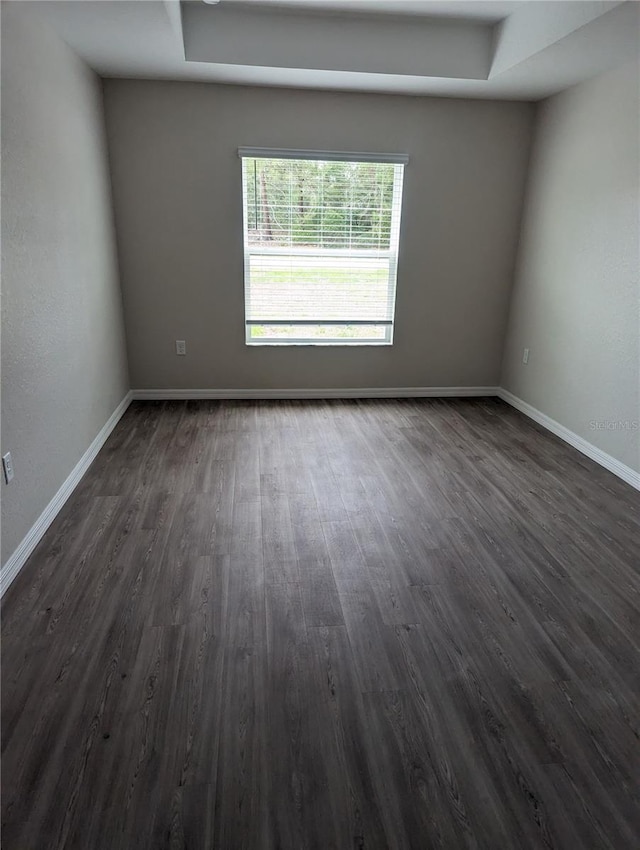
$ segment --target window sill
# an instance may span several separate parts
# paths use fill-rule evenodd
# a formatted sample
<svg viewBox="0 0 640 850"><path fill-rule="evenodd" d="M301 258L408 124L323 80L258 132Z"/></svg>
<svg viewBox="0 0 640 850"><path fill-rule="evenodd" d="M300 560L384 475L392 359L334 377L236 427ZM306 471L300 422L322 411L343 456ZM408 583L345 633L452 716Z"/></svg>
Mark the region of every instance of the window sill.
<svg viewBox="0 0 640 850"><path fill-rule="evenodd" d="M341 341L253 341L244 343L248 347L342 347L346 348L357 347L390 347L394 343L387 341L382 341L378 342L372 341L355 341L351 342Z"/></svg>

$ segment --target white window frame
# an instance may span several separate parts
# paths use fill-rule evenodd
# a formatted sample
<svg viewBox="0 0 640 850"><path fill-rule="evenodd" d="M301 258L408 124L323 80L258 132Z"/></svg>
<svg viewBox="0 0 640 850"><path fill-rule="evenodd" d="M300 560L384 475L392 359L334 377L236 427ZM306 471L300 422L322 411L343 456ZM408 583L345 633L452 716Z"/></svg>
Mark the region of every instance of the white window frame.
<svg viewBox="0 0 640 850"><path fill-rule="evenodd" d="M242 177L245 325L245 344L249 346L285 346L289 345L332 346L387 346L393 344L399 242L403 196L404 169L396 169L394 173L393 199L398 198L398 203L392 203L390 247L387 253L389 263L388 292L388 313L394 317L385 321L353 320L274 320L246 319L250 313L250 264L252 255L278 255L289 256L308 253L307 249L281 248L250 248L248 237L248 218L246 205L247 189L245 169L241 167ZM252 147L239 147L238 152L239 159L248 158L288 159L354 162L370 162L406 166L409 160L406 154L396 154L326 151ZM345 326L366 325L385 326L385 338L357 339L333 338L314 339L307 337L279 339L251 338L251 327L256 326L294 325L302 327L306 325ZM369 256L366 250L360 251L349 251L350 257ZM323 249L323 254L330 255L332 249ZM339 256L344 249L335 249L335 255Z"/></svg>

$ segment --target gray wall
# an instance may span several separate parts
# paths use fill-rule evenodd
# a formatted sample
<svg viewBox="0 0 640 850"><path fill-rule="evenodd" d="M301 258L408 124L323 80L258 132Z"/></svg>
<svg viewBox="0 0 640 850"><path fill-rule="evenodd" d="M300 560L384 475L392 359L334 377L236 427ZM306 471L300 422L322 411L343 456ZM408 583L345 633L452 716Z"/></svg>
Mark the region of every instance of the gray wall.
<svg viewBox="0 0 640 850"><path fill-rule="evenodd" d="M634 470L640 470L640 377L639 184L640 164L638 66L634 63L557 95L540 104L523 229L504 360L502 386ZM522 348L530 348L529 365L522 364Z"/></svg>
<svg viewBox="0 0 640 850"><path fill-rule="evenodd" d="M2 2L2 452L11 451L17 476L9 486L2 485L2 563L12 554L128 390L128 380L103 123L101 82L60 40L16 4Z"/></svg>
<svg viewBox="0 0 640 850"><path fill-rule="evenodd" d="M524 104L229 87L206 84L110 80L105 82L106 112L132 383L135 388L315 388L494 385L498 383L534 108ZM398 280L396 327L394 347L245 347L244 338L241 176L237 148L241 145L408 153ZM176 357L174 339L187 339L187 357Z"/></svg>

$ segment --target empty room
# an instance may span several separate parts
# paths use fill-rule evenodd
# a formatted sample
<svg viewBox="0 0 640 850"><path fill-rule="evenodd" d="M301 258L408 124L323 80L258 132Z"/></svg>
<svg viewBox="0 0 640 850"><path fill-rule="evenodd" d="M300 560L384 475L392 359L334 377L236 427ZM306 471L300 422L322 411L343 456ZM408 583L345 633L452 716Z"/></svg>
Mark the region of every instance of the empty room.
<svg viewBox="0 0 640 850"><path fill-rule="evenodd" d="M1 698L2 850L410 850L633 850L640 838L640 3L452 0L2 0L2 31Z"/></svg>

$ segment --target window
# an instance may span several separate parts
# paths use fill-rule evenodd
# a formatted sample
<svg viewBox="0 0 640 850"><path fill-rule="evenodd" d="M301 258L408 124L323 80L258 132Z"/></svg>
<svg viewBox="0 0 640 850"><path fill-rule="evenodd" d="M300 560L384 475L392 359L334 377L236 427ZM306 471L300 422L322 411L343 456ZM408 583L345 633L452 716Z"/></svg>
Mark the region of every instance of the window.
<svg viewBox="0 0 640 850"><path fill-rule="evenodd" d="M392 344L404 165L406 157L392 155L350 154L241 148L243 187L246 344Z"/></svg>

